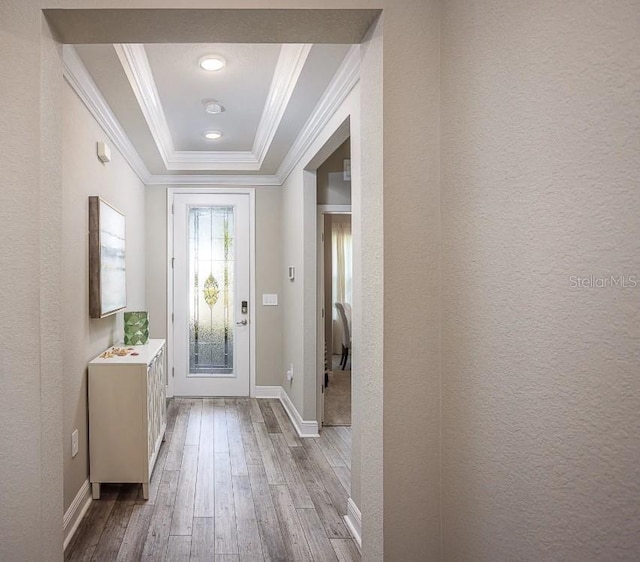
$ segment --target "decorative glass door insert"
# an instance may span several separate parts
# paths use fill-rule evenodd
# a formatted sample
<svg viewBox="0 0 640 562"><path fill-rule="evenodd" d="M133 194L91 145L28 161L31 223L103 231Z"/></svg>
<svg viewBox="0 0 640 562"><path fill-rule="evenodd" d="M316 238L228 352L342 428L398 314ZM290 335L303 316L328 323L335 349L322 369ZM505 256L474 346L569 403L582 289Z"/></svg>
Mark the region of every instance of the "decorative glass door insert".
<svg viewBox="0 0 640 562"><path fill-rule="evenodd" d="M250 242L252 217L249 194L225 193L176 193L173 197L173 312L173 369L174 395L179 396L248 396L250 387Z"/></svg>
<svg viewBox="0 0 640 562"><path fill-rule="evenodd" d="M234 208L225 206L212 206L210 207L192 207L189 211L189 269L190 289L189 300L190 304L189 331L189 374L199 376L210 374L223 375L233 374L234 348L234 275Z"/></svg>

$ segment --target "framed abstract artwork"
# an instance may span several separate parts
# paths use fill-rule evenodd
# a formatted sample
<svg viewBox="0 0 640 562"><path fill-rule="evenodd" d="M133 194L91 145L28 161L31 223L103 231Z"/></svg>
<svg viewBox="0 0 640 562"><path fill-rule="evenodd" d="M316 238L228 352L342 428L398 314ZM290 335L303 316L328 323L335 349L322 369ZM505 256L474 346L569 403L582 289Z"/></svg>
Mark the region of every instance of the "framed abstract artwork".
<svg viewBox="0 0 640 562"><path fill-rule="evenodd" d="M89 309L91 318L103 318L126 308L125 226L125 216L112 206L98 196L89 196Z"/></svg>

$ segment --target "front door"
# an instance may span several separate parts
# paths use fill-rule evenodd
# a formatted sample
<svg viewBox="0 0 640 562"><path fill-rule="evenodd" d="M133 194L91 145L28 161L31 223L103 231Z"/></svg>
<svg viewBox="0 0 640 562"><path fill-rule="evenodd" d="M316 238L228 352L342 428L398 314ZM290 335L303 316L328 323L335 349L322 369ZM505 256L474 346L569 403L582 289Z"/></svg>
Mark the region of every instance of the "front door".
<svg viewBox="0 0 640 562"><path fill-rule="evenodd" d="M179 396L201 397L210 396L248 396L250 389L250 330L249 326L250 264L250 200L248 194L175 194L174 199L174 369L174 395Z"/></svg>

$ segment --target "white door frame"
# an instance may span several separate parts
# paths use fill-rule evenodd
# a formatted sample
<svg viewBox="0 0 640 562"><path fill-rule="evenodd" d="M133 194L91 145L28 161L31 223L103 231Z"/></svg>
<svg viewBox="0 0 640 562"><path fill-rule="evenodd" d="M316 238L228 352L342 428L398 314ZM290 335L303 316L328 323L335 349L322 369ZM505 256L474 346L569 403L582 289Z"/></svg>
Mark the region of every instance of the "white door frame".
<svg viewBox="0 0 640 562"><path fill-rule="evenodd" d="M173 203L175 194L244 194L249 195L249 207L250 229L249 239L250 249L250 302L249 306L250 316L249 352L250 356L250 396L255 396L256 380L256 286L255 209L255 188L167 188L167 316L166 323L167 343L167 397L174 397L174 354L173 315L174 283L173 276L174 238Z"/></svg>

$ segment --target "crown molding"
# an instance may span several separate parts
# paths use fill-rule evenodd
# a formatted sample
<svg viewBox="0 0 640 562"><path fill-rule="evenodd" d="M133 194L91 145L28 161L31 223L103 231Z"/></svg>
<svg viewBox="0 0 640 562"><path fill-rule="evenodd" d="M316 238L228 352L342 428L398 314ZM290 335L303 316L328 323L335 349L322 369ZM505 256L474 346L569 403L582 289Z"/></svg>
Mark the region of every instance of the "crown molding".
<svg viewBox="0 0 640 562"><path fill-rule="evenodd" d="M176 151L144 45L139 44L115 44L114 48L125 72L167 170L175 171L216 170L255 171L260 169L281 122L312 46L304 44L292 44L282 45L273 78L251 151Z"/></svg>
<svg viewBox="0 0 640 562"><path fill-rule="evenodd" d="M259 186L280 186L282 185L279 179L276 175L197 175L182 174L178 175L151 175L145 185L180 186L246 186L250 187Z"/></svg>
<svg viewBox="0 0 640 562"><path fill-rule="evenodd" d="M92 115L105 132L111 141L145 185L151 176L149 171L128 137L82 62L74 47L70 45L63 45L63 76L79 97Z"/></svg>
<svg viewBox="0 0 640 562"><path fill-rule="evenodd" d="M282 162L276 174L282 185L300 160L360 79L360 45L353 45L346 56L313 112L310 116Z"/></svg>
<svg viewBox="0 0 640 562"><path fill-rule="evenodd" d="M152 72L143 45L139 44L113 44L114 48L129 82L161 156L168 169L169 156L174 152L173 143Z"/></svg>
<svg viewBox="0 0 640 562"><path fill-rule="evenodd" d="M257 130L252 152L261 164L264 160L279 127L294 90L312 47L310 44L282 44L280 53L268 95Z"/></svg>

